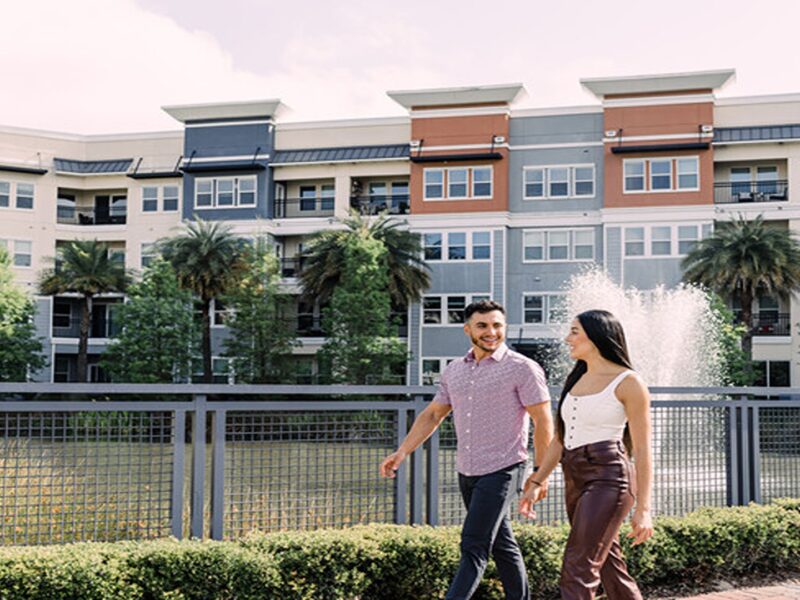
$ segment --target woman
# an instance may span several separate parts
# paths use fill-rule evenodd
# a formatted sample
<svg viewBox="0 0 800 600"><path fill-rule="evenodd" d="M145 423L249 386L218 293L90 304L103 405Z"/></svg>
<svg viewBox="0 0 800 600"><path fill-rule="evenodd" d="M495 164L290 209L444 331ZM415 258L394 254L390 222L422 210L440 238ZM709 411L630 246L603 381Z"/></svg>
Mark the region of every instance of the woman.
<svg viewBox="0 0 800 600"><path fill-rule="evenodd" d="M624 333L619 322L611 313L599 309L580 313L572 323L566 341L570 348L570 356L577 361L567 378L560 399L557 432L537 470L528 478L520 504L520 513L536 518L532 506L547 494L543 485L560 460L564 473L567 509L571 530L565 551L560 584L562 598L566 600L592 600L601 582L609 600L641 600L642 596L635 582L628 573L618 538L621 525L635 503L631 536L634 545L642 543L652 536L653 531L650 510L652 480L650 402L647 388L631 367ZM635 471L627 453L632 454L636 467Z"/></svg>

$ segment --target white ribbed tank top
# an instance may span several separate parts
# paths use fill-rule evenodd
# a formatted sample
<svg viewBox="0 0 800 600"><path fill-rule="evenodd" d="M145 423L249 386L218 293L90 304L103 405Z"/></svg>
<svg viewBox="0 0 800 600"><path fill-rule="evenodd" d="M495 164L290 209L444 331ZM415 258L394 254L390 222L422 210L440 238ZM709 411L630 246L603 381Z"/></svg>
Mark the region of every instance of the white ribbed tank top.
<svg viewBox="0 0 800 600"><path fill-rule="evenodd" d="M570 450L591 443L610 440L622 440L627 419L624 406L617 397L615 391L618 385L629 375L635 372L627 369L616 377L600 392L583 396L575 396L569 393L565 396L561 411L561 416L565 424L564 447Z"/></svg>

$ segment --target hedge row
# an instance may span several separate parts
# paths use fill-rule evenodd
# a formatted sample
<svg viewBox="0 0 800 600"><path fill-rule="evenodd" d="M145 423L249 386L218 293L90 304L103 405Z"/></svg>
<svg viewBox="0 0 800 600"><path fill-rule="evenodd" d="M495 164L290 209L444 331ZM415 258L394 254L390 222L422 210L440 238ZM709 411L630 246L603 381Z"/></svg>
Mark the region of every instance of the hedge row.
<svg viewBox="0 0 800 600"><path fill-rule="evenodd" d="M459 559L459 529L376 525L339 530L250 535L238 542L180 541L125 542L112 544L86 543L62 546L0 549L0 600L103 600L316 599L405 600L443 598ZM622 537L630 569L644 589L677 582L702 584L722 578L800 570L800 500L784 500L765 506L703 509L681 518L658 518L655 536L646 544L632 549ZM557 583L567 528L520 525L514 528L523 551L535 599L558 598ZM492 564L475 598L492 599L504 597Z"/></svg>

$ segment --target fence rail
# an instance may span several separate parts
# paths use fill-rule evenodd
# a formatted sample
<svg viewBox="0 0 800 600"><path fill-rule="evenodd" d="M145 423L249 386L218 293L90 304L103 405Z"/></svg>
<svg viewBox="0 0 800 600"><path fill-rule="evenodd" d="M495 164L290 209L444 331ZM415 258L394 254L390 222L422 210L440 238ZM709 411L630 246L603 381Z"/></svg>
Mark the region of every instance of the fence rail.
<svg viewBox="0 0 800 600"><path fill-rule="evenodd" d="M377 468L383 457L397 446L436 390L427 386L275 386L84 384L0 384L0 545L42 544L84 540L140 539L165 536L235 538L251 530L313 529L371 522L449 524L460 523L463 513L455 470L455 434L450 420L400 467L395 480L380 479ZM703 505L723 506L800 495L800 388L652 388L655 468L654 503L657 513L679 515ZM551 480L551 494L538 510L542 523L564 520L561 474L558 469Z"/></svg>

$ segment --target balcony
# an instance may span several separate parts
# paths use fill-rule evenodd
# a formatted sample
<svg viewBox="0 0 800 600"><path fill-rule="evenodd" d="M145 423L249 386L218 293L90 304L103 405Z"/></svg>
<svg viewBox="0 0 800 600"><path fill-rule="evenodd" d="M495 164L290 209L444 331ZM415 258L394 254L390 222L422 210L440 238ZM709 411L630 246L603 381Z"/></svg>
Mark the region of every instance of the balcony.
<svg viewBox="0 0 800 600"><path fill-rule="evenodd" d="M334 205L335 201L333 196L308 196L306 197L275 199L274 204L274 218L292 218L315 217L330 217L334 215Z"/></svg>
<svg viewBox="0 0 800 600"><path fill-rule="evenodd" d="M280 259L281 278L298 278L303 265L303 259L299 257L295 257L291 258L284 258Z"/></svg>
<svg viewBox="0 0 800 600"><path fill-rule="evenodd" d="M410 210L409 194L396 194L394 195L379 195L357 196L351 197L350 202L350 206L364 215L375 215L385 211L391 214L408 214Z"/></svg>
<svg viewBox="0 0 800 600"><path fill-rule="evenodd" d="M714 204L721 204L767 202L783 202L789 200L787 180L774 180L770 181L734 182L719 182L714 184Z"/></svg>
<svg viewBox="0 0 800 600"><path fill-rule="evenodd" d="M297 336L301 338L306 337L326 337L322 328L322 317L314 314L298 314L296 318L288 320L293 324ZM407 313L401 312L399 313L392 313L391 318L397 321L397 326L396 335L401 338L408 337L408 324Z"/></svg>
<svg viewBox="0 0 800 600"><path fill-rule="evenodd" d="M80 338L80 326L81 320L79 316L69 316L54 314L52 322L52 333L53 337L62 338ZM90 322L89 339L105 339L113 337L119 334L120 328L118 324L104 315L102 316L95 314Z"/></svg>
<svg viewBox="0 0 800 600"><path fill-rule="evenodd" d="M755 336L791 336L791 322L789 313L762 313L754 315L752 334Z"/></svg>
<svg viewBox="0 0 800 600"><path fill-rule="evenodd" d="M91 207L85 207L71 206L59 204L57 208L57 223L62 224L87 225L122 225L126 224L127 216L127 210L126 206Z"/></svg>

